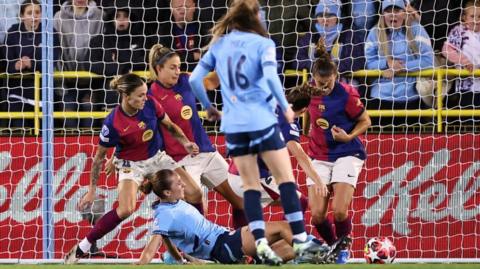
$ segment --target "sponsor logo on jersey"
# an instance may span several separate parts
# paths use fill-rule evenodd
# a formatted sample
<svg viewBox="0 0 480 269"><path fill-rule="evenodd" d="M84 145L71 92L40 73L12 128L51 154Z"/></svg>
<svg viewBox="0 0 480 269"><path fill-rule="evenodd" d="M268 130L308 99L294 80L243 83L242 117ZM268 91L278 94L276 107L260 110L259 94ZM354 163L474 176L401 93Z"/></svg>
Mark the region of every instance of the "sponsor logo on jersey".
<svg viewBox="0 0 480 269"><path fill-rule="evenodd" d="M324 129L328 129L329 127L329 122L323 118L320 118L316 120L316 124L321 128Z"/></svg>
<svg viewBox="0 0 480 269"><path fill-rule="evenodd" d="M142 141L145 142L151 140L153 136L153 132L154 134L153 130L149 129L145 131L142 136Z"/></svg>
<svg viewBox="0 0 480 269"><path fill-rule="evenodd" d="M193 113L193 111L191 107L187 105L184 105L181 109L181 115L182 119L187 120L188 120L192 117Z"/></svg>

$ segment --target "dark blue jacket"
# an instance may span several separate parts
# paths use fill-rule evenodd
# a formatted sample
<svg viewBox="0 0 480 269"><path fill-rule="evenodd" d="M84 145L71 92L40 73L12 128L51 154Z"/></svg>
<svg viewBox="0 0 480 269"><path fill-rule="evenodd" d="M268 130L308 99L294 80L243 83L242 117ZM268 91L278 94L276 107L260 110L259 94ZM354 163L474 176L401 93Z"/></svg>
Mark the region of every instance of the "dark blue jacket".
<svg viewBox="0 0 480 269"><path fill-rule="evenodd" d="M23 23L15 24L8 30L5 42L7 47L5 47L8 64L7 70L9 73L30 72L41 71L42 60L42 53L41 40L42 36L41 29L42 29L40 24L35 32L27 31ZM15 64L22 56L28 56L32 61L32 69L15 70ZM54 35L54 60L58 59L60 52L60 48L58 36L55 32Z"/></svg>

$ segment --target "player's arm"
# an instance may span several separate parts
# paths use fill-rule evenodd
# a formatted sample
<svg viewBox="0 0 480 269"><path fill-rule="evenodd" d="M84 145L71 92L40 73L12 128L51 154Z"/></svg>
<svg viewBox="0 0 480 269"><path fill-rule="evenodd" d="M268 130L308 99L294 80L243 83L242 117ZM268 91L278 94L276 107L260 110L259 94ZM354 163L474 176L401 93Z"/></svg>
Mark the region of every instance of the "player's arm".
<svg viewBox="0 0 480 269"><path fill-rule="evenodd" d="M98 144L96 153L93 162L90 175L90 182L88 191L86 195L82 197L78 205L78 209L82 209L89 204L90 204L94 201L97 184L100 174L103 162L107 153L108 148L100 145L99 146Z"/></svg>
<svg viewBox="0 0 480 269"><path fill-rule="evenodd" d="M371 125L371 120L366 110L364 110L362 114L357 118L357 122L354 128L350 133L349 136L350 134L351 139L353 139L358 136L364 134L366 131Z"/></svg>
<svg viewBox="0 0 480 269"><path fill-rule="evenodd" d="M294 140L287 141L287 147L289 151L296 159L298 163L302 168L308 177L312 179L319 188L320 195L323 197L327 196L328 192L328 189L321 179L317 172L315 170L311 162L309 156L305 152L302 147L298 142Z"/></svg>
<svg viewBox="0 0 480 269"><path fill-rule="evenodd" d="M294 113L289 104L285 96L282 84L278 76L276 60L276 54L274 44L272 40L270 45L264 48L261 53L262 61L262 67L263 75L266 79L268 87L269 87L272 94L274 96L281 108L288 123L292 123L294 120Z"/></svg>
<svg viewBox="0 0 480 269"><path fill-rule="evenodd" d="M183 258L181 254L175 245L170 240L168 237L163 237L163 241L165 244L169 253L171 254L173 258L179 262L181 265L183 262Z"/></svg>
<svg viewBox="0 0 480 269"><path fill-rule="evenodd" d="M141 265L142 265L150 263L153 258L158 250L162 243L162 236L157 234L155 234L150 237L149 241L145 247L142 252L139 260L134 264Z"/></svg>
<svg viewBox="0 0 480 269"><path fill-rule="evenodd" d="M197 145L193 142L189 141L189 140L184 133L180 127L171 121L167 114L166 113L164 117L161 121L161 123L174 138L181 143L190 154L194 154L195 155L199 153L199 149Z"/></svg>
<svg viewBox="0 0 480 269"><path fill-rule="evenodd" d="M331 130L332 132L333 139L338 142L347 143L349 142L358 136L366 132L366 131L371 124L371 120L366 110L364 110L361 115L357 118L355 127L354 128L351 132L347 134L343 129L334 125Z"/></svg>

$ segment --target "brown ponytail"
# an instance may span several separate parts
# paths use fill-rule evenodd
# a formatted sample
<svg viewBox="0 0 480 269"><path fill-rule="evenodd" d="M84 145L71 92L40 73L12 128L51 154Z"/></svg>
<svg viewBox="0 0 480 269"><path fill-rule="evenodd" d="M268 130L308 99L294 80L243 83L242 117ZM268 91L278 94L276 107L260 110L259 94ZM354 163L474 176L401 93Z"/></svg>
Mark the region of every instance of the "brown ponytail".
<svg viewBox="0 0 480 269"><path fill-rule="evenodd" d="M162 199L166 198L164 191L171 189L172 182L172 176L176 173L173 171L168 169L164 169L155 173L154 175L146 176L144 177L147 179L139 188L140 191L146 194L148 194L152 192Z"/></svg>
<svg viewBox="0 0 480 269"><path fill-rule="evenodd" d="M150 76L150 80L154 81L158 79L158 75L156 70L155 68L157 65L161 67L163 67L164 63L169 59L175 56L178 56L178 54L170 49L166 47L165 47L161 44L156 44L150 49L149 56L149 64Z"/></svg>
<svg viewBox="0 0 480 269"><path fill-rule="evenodd" d="M238 30L244 32L249 32L256 33L262 36L267 37L268 35L261 22L258 16L260 9L259 4L257 0L233 0L228 11L220 20L211 30L213 37L211 41L207 47L209 47L213 44L222 36L228 33L233 30Z"/></svg>
<svg viewBox="0 0 480 269"><path fill-rule="evenodd" d="M303 85L292 88L288 90L287 91L286 97L288 102L292 105L292 110L295 112L299 111L309 106L312 94L312 92L314 88L311 86L307 84L303 84Z"/></svg>
<svg viewBox="0 0 480 269"><path fill-rule="evenodd" d="M337 73L337 66L332 60L330 53L328 52L326 47L324 37L320 38L318 42L317 41L316 54L317 58L313 66L312 72L313 76L327 77Z"/></svg>
<svg viewBox="0 0 480 269"><path fill-rule="evenodd" d="M127 74L116 77L110 81L110 88L116 90L120 95L123 94L130 95L133 91L134 93L135 89L141 86L145 83L144 79L137 75L132 73Z"/></svg>

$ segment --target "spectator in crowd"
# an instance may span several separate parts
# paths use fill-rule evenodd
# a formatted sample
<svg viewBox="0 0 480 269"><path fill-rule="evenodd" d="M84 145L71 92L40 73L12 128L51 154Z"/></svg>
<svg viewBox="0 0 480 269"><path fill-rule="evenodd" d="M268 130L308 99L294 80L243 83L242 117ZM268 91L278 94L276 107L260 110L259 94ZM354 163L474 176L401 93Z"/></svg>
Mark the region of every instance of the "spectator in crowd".
<svg viewBox="0 0 480 269"><path fill-rule="evenodd" d="M107 77L104 84L106 91L101 88L95 96L95 102L103 107L107 107L118 104L118 94L107 86L112 76L125 74L131 71L146 71L146 61L145 36L138 28L132 27L132 21L135 21L134 16L126 2L117 1L117 5L116 9L111 9L106 13L103 33L95 36L90 41L90 51L91 71L97 74L103 75Z"/></svg>
<svg viewBox="0 0 480 269"><path fill-rule="evenodd" d="M18 23L18 17L20 6L22 2L21 0L0 0L0 44L4 44L8 29L14 24Z"/></svg>
<svg viewBox="0 0 480 269"><path fill-rule="evenodd" d="M90 39L94 36L102 33L103 26L103 22L102 18L103 14L94 1L86 0L69 0L62 4L61 9L55 14L54 21L54 28L59 32L62 51L58 67L59 71L90 71L90 60L88 56ZM81 110L88 111L92 111L91 104L92 88L97 88L98 86L92 85L92 79L74 79L76 80L62 79L62 84L60 89L56 89L57 96L60 100L63 110L70 111L76 111ZM77 124L75 120L66 120L67 127L75 127ZM88 126L90 121L83 121L81 126Z"/></svg>
<svg viewBox="0 0 480 269"><path fill-rule="evenodd" d="M439 52L441 51L447 35L450 31L459 21L462 4L466 2L466 0L444 0L440 1L410 0L410 11L414 14L416 18L425 29L432 40L434 51Z"/></svg>
<svg viewBox="0 0 480 269"><path fill-rule="evenodd" d="M170 4L171 16L171 22L161 27L160 38L159 43L175 51L180 56L181 64L181 71L193 71L200 58L200 49L207 44L207 30L202 28L200 23L194 19L196 9L196 3L192 0L172 0Z"/></svg>
<svg viewBox="0 0 480 269"><path fill-rule="evenodd" d="M19 7L22 0L0 0L0 73L5 73L7 66L7 60L5 42L5 37L9 28L14 24L18 22ZM0 111L7 111L8 107L8 101L6 89L4 88L6 83L6 79L0 76ZM0 126L3 127L8 125L7 121L0 118Z"/></svg>
<svg viewBox="0 0 480 269"><path fill-rule="evenodd" d="M359 70L364 69L365 63L363 43L364 43L363 36L359 35L355 35L353 31L345 29L341 21L341 3L337 0L320 0L315 10L316 22L314 26L316 31L312 34L308 33L299 39L298 62L297 69L304 69L311 70L316 57L315 50L317 44L321 38L325 42L328 51L331 55L338 63L339 72L342 74Z"/></svg>
<svg viewBox="0 0 480 269"><path fill-rule="evenodd" d="M416 71L433 67L433 52L428 35L422 26L415 21L411 22L407 16L406 7L404 0L384 0L382 4L382 12L381 17L377 25L369 31L365 48L365 54L367 62L367 69L382 70L382 77L376 80L372 86L370 94L372 98L367 104L370 109L418 109L423 107L421 100L416 91L415 85L416 77L395 76L400 72ZM399 119L392 121L389 119L381 118L381 125L394 123L395 125L405 123L405 119Z"/></svg>
<svg viewBox="0 0 480 269"><path fill-rule="evenodd" d="M34 111L34 79L32 73L36 71L41 71L42 62L41 35L41 7L38 0L25 0L21 5L19 15L21 22L11 26L6 35L6 48L8 64L7 73L17 73L28 74L19 78L12 77L7 80L7 85L8 107L7 111ZM25 122L22 119L18 120L11 120L10 127L33 127L33 122L30 120ZM58 37L55 35L54 43L55 49L54 55L58 57Z"/></svg>
<svg viewBox="0 0 480 269"><path fill-rule="evenodd" d="M283 73L287 69L293 68L293 65L296 60L298 33L303 33L309 31L311 24L312 6L308 0L259 0L260 5L265 15L268 32L272 40L274 41L277 48L277 55L284 58L278 59L279 69L279 73Z"/></svg>
<svg viewBox="0 0 480 269"><path fill-rule="evenodd" d="M146 43L142 46L148 49L153 45L158 43L158 38L159 28L162 23L169 20L168 19L170 15L169 6L170 1L164 0L137 0L133 1L125 0L97 0L97 5L101 7L105 13L114 12L117 7L122 6L128 7L130 11L130 15L131 27L143 35Z"/></svg>
<svg viewBox="0 0 480 269"><path fill-rule="evenodd" d="M362 34L365 40L368 33L368 30L372 28L378 21L379 14L380 10L380 0L341 0L342 4L342 9L344 16L343 22L344 26L351 26L351 28L354 31L354 35L358 34ZM344 28L351 29L347 27L346 27Z"/></svg>
<svg viewBox="0 0 480 269"><path fill-rule="evenodd" d="M480 56L477 51L480 51L480 1L468 0L462 12L461 19L461 23L452 29L448 36L447 41L444 43L442 53L448 61L454 64L459 69L466 69L470 71L480 68ZM480 78L466 77L468 78L459 78L456 82L456 90L454 94L448 97L447 106L452 107L460 105L463 108L475 109L480 107Z"/></svg>

